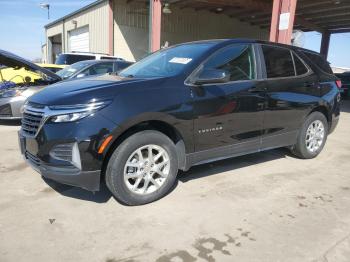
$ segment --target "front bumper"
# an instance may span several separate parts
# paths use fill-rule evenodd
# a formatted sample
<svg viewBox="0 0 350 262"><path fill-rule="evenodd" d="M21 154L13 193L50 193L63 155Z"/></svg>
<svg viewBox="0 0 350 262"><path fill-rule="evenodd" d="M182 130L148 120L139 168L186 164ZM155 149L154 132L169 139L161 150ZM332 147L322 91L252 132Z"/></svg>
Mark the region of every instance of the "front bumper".
<svg viewBox="0 0 350 262"><path fill-rule="evenodd" d="M27 162L44 177L54 180L58 182L83 188L92 191L98 191L100 187L102 164L103 166L103 155L98 154L98 149L105 137L109 135L115 127L115 124L106 119L99 114L96 114L92 117L88 117L76 122L64 123L50 123L49 121L41 127L40 131L34 136L30 136L23 131L23 126L18 134L21 151ZM61 157L56 156L61 152L67 152L67 145L72 145L71 154L66 160L65 155ZM74 161L74 156L78 156L79 161Z"/></svg>
<svg viewBox="0 0 350 262"><path fill-rule="evenodd" d="M22 118L21 108L26 100L26 97L20 96L16 97L4 98L0 98L0 120L17 120Z"/></svg>
<svg viewBox="0 0 350 262"><path fill-rule="evenodd" d="M26 161L30 166L44 177L58 182L64 184L80 187L90 191L99 191L100 185L100 176L101 170L89 171L83 171L67 162L62 161L61 165L53 165L45 162L40 159L36 156L30 153L26 148L26 139L19 130L18 137L19 135L19 144L22 154Z"/></svg>

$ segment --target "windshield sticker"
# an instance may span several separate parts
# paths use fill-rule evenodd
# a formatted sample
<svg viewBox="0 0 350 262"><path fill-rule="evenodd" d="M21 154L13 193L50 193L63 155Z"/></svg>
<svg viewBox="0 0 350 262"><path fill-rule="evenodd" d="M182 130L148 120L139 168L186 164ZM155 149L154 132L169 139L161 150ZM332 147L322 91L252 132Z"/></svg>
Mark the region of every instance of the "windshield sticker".
<svg viewBox="0 0 350 262"><path fill-rule="evenodd" d="M173 58L168 62L172 63L183 64L187 64L192 61L192 58L185 58L179 57L175 57Z"/></svg>

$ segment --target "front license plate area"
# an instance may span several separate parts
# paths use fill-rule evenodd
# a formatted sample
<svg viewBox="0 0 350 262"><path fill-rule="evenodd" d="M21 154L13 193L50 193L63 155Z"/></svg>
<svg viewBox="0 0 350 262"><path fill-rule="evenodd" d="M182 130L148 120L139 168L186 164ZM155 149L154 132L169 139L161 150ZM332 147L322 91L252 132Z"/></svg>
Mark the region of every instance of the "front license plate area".
<svg viewBox="0 0 350 262"><path fill-rule="evenodd" d="M38 151L38 145L36 140L31 138L25 138L25 150L29 152L29 153L33 155L37 155Z"/></svg>

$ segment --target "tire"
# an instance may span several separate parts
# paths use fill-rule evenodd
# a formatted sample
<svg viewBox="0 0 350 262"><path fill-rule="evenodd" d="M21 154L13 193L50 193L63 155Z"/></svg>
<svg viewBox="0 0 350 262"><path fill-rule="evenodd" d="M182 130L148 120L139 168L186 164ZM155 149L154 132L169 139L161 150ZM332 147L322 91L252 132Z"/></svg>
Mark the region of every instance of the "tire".
<svg viewBox="0 0 350 262"><path fill-rule="evenodd" d="M326 118L323 113L317 112L312 112L306 119L298 135L297 142L292 148L292 153L298 157L304 159L311 159L316 157L322 150L326 142L328 134L328 122ZM319 128L322 124L324 130L322 139L321 141L320 134L323 132L318 132L316 136L317 138L315 141L315 147L312 147L312 143L309 141L312 141L312 130L313 126L316 130L321 130L317 127L320 123ZM311 130L309 134L308 130Z"/></svg>
<svg viewBox="0 0 350 262"><path fill-rule="evenodd" d="M163 197L170 192L175 183L178 170L178 163L175 145L166 135L157 131L150 130L146 130L130 136L117 147L111 156L108 163L106 171L106 185L117 200L123 204L133 206L146 204L157 200Z"/></svg>

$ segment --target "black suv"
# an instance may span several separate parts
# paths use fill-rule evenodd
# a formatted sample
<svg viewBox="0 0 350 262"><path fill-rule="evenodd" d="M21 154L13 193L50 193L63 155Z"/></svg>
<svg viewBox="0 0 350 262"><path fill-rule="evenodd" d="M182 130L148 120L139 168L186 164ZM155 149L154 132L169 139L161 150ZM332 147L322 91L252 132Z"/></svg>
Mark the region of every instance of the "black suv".
<svg viewBox="0 0 350 262"><path fill-rule="evenodd" d="M29 98L24 108L24 115L19 135L22 152L29 163L46 178L94 191L99 190L100 182L104 180L116 199L127 205L145 204L163 197L173 187L179 169L186 171L192 166L220 159L281 147L289 147L296 156L306 159L316 157L324 147L328 135L335 127L338 121L340 96L335 77L328 64L318 53L295 47L254 40L213 40L181 44L154 53L116 75L112 74L99 77L59 83L51 86Z"/></svg>

